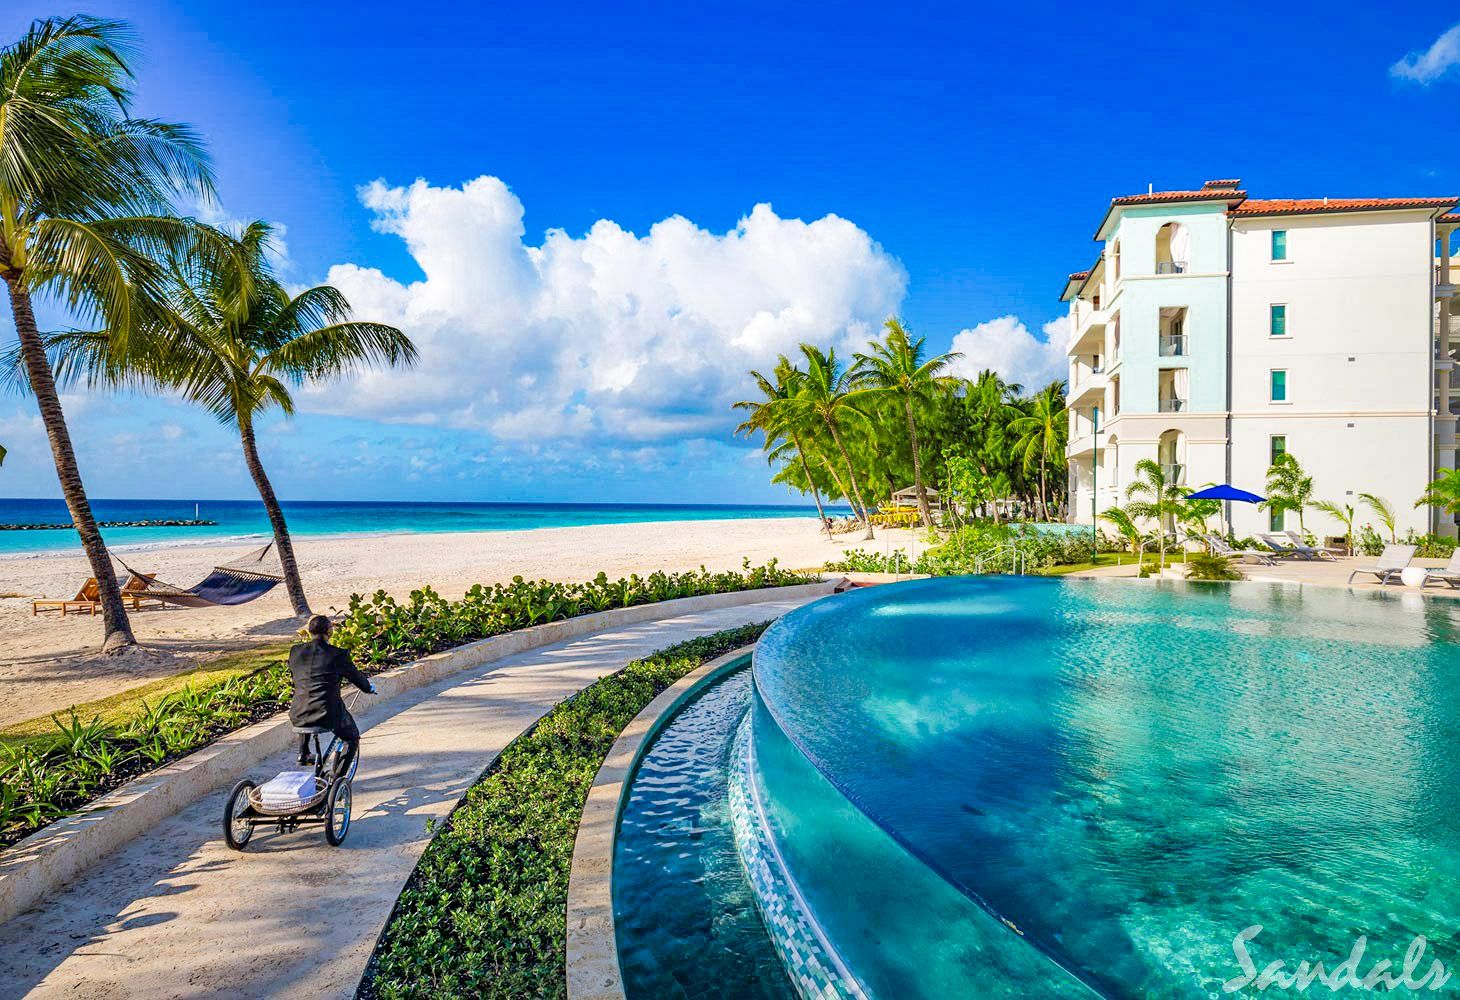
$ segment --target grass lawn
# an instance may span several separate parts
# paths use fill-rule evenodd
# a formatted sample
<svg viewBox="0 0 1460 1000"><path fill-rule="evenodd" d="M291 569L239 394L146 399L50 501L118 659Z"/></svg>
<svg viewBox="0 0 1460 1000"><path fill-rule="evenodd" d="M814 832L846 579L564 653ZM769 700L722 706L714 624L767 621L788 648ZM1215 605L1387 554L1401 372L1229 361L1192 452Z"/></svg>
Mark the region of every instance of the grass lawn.
<svg viewBox="0 0 1460 1000"><path fill-rule="evenodd" d="M69 721L72 711L83 723L97 717L109 728L119 729L143 715L146 703L154 705L168 695L190 686L195 690L205 691L236 677L247 675L285 658L289 644L272 645L225 654L183 672L139 685L102 699L79 704L70 709L39 718L0 727L0 742L11 746L31 742L50 742L60 736L54 719Z"/></svg>

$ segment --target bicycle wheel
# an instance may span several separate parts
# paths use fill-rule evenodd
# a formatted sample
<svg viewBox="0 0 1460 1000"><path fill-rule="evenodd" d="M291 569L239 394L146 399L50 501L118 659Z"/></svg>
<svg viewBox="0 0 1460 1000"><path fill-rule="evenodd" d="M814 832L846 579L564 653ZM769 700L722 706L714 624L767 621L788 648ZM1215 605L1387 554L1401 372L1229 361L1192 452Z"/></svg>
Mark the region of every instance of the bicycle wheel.
<svg viewBox="0 0 1460 1000"><path fill-rule="evenodd" d="M326 798L325 835L328 845L339 846L348 834L351 822L352 791L350 781L346 778L333 781Z"/></svg>
<svg viewBox="0 0 1460 1000"><path fill-rule="evenodd" d="M229 847L235 850L242 851L254 832L254 821L245 815L249 809L249 794L255 787L255 783L249 780L243 780L236 784L226 799L223 820L223 828L225 840Z"/></svg>

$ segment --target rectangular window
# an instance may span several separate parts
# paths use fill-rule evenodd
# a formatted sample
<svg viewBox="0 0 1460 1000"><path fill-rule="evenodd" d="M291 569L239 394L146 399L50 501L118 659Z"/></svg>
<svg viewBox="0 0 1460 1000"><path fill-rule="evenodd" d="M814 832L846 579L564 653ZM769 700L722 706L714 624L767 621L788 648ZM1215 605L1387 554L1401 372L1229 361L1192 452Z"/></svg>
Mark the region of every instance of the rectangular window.
<svg viewBox="0 0 1460 1000"><path fill-rule="evenodd" d="M1279 510L1271 510L1269 513L1269 529L1272 531L1280 531L1284 530L1285 524L1285 511Z"/></svg>
<svg viewBox="0 0 1460 1000"><path fill-rule="evenodd" d="M1284 230L1274 230L1271 234L1271 259L1274 261L1282 261L1287 259L1287 232Z"/></svg>
<svg viewBox="0 0 1460 1000"><path fill-rule="evenodd" d="M1286 322L1286 304L1271 304L1270 309L1270 336L1277 337L1283 337L1287 335Z"/></svg>
<svg viewBox="0 0 1460 1000"><path fill-rule="evenodd" d="M1270 370L1270 401L1275 402L1285 402L1287 398L1287 389L1286 370Z"/></svg>
<svg viewBox="0 0 1460 1000"><path fill-rule="evenodd" d="M1285 435L1274 435L1270 437L1270 453L1269 464L1275 464L1280 456L1286 453L1286 440Z"/></svg>

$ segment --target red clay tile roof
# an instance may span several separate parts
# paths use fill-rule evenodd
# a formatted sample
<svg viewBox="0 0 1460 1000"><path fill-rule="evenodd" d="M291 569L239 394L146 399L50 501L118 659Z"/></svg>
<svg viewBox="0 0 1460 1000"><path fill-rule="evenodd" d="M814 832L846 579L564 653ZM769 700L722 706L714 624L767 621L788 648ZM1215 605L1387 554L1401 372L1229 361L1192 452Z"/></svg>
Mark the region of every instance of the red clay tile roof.
<svg viewBox="0 0 1460 1000"><path fill-rule="evenodd" d="M1460 224L1460 213L1453 212L1440 216L1437 220L1438 222L1446 224Z"/></svg>
<svg viewBox="0 0 1460 1000"><path fill-rule="evenodd" d="M1331 199L1251 199L1244 201L1232 210L1231 215L1242 216L1290 215L1329 212L1343 212L1390 209L1429 209L1452 208L1458 203L1456 198Z"/></svg>
<svg viewBox="0 0 1460 1000"><path fill-rule="evenodd" d="M1081 271L1068 274L1068 280L1072 282L1085 280L1089 275L1090 271Z"/></svg>
<svg viewBox="0 0 1460 1000"><path fill-rule="evenodd" d="M1201 190L1173 191L1161 191L1135 195L1121 196L1112 199L1111 206L1118 206L1195 201L1209 201L1221 198L1234 202L1245 199L1245 192L1237 189L1217 188L1210 188Z"/></svg>

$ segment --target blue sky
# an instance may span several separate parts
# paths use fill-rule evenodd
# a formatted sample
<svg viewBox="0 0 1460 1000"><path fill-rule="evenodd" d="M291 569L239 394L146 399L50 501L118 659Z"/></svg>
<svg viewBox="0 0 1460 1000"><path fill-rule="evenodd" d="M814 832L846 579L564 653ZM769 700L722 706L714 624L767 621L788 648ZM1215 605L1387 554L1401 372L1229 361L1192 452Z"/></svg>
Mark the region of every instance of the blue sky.
<svg viewBox="0 0 1460 1000"><path fill-rule="evenodd" d="M1117 19L1090 5L1021 4L993 13L970 6L501 4L464 15L453 5L202 3L93 4L86 11L132 20L145 46L137 113L195 123L210 140L221 184L220 218L271 218L286 227L288 281L341 283L363 315L400 322L430 350L421 370L305 394L299 418L267 427L262 448L283 496L299 498L782 500L758 456L731 440L724 404L739 395L741 373L802 336L852 346L892 308L940 350L953 345L1029 381L1054 372L1061 277L1093 259L1092 231L1111 195L1238 176L1256 197L1436 195L1460 192L1451 122L1460 93L1460 32L1440 5L1330 5L1321 19L1272 5L1128 5ZM227 432L171 401L68 398L88 488L97 496L250 497L253 490ZM58 495L30 400L0 397L0 438L13 452L0 473L0 496ZM0 40L58 9L22 2L0 11ZM14 337L7 312L0 317L0 345Z"/></svg>

